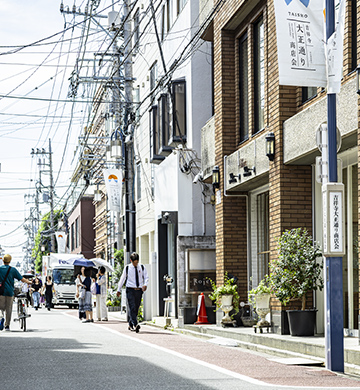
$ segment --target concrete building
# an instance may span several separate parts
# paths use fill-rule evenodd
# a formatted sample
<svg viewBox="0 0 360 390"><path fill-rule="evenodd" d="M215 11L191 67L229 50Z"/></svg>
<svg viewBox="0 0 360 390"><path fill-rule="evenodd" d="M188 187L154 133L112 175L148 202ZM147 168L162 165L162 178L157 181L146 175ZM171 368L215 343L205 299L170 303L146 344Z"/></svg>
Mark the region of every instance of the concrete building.
<svg viewBox="0 0 360 390"><path fill-rule="evenodd" d="M205 180L209 181L214 164L220 167L221 184L216 193L216 260L217 282L221 284L225 270L237 276L241 301L246 301L251 276L256 286L268 271L269 260L277 256L277 241L284 229L305 227L312 233L314 238L322 244L322 209L321 186L316 180L315 157L320 155L315 138L318 126L326 120L326 91L318 88L279 86L276 33L273 1L245 0L220 2L204 2L207 6L200 5L200 23L210 17L211 22L202 37L214 45L214 116L204 121L202 131L202 168ZM358 252L359 196L359 105L355 82L355 70L360 58L358 26L360 3L355 0L347 2L344 47L343 76L342 85L337 104L337 124L343 141L337 156L342 160L342 166L339 170L346 190L346 254L343 259L344 328L351 335L358 333L359 311L359 256ZM287 332L283 306L274 300L272 304L272 320L274 331L281 333ZM317 309L317 332L324 333L324 297L322 291L308 298ZM275 134L275 153L273 161L269 161L265 151L265 136L271 132Z"/></svg>
<svg viewBox="0 0 360 390"><path fill-rule="evenodd" d="M198 32L199 4L197 0L178 1L168 0L153 10L151 2L145 0L133 14L133 73L136 80L134 84L134 101L138 102L137 123L134 139L135 167L136 226L137 248L142 263L146 264L150 273L150 288L145 297L145 315L147 319L164 314L164 300L167 296L164 275L170 275L174 280L171 286L171 295L174 300L170 305L170 315L182 321L194 321L198 292L207 287L206 275L215 276L214 206L210 203L211 187L199 180L202 174L200 156L201 128L206 119L211 116L211 45L201 41Z"/></svg>

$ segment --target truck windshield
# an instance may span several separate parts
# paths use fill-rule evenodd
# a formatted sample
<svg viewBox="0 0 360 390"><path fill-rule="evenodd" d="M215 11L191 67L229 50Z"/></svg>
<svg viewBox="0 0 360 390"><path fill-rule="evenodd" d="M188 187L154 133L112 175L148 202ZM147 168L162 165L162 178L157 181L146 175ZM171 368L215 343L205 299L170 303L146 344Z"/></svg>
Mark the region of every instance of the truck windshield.
<svg viewBox="0 0 360 390"><path fill-rule="evenodd" d="M75 280L74 273L73 269L54 269L53 272L53 279L54 283L59 284L75 284Z"/></svg>

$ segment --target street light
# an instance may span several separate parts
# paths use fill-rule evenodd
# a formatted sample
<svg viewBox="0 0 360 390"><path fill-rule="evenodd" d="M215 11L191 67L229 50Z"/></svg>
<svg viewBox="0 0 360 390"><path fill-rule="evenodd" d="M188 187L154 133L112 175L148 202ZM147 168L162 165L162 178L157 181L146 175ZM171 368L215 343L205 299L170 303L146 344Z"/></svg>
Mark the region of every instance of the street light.
<svg viewBox="0 0 360 390"><path fill-rule="evenodd" d="M219 166L214 166L213 170L212 171L212 184L214 189L216 189L220 188L220 171Z"/></svg>
<svg viewBox="0 0 360 390"><path fill-rule="evenodd" d="M116 138L116 139L110 141L111 151L111 157L114 158L121 158L122 155L121 150L121 142L120 140Z"/></svg>
<svg viewBox="0 0 360 390"><path fill-rule="evenodd" d="M266 142L266 156L268 157L269 161L274 161L275 153L275 136L273 132L269 132L266 136L265 138Z"/></svg>

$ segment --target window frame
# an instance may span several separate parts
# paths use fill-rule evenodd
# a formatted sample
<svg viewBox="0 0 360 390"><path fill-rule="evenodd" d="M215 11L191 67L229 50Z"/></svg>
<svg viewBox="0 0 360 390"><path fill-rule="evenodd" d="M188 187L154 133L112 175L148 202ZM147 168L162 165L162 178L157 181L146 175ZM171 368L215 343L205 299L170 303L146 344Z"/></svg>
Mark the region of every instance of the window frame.
<svg viewBox="0 0 360 390"><path fill-rule="evenodd" d="M169 97L167 93L162 93L158 99L157 109L158 121L159 136L160 140L159 145L159 155L167 156L172 153L173 147L169 146L170 134L171 129L170 122Z"/></svg>
<svg viewBox="0 0 360 390"><path fill-rule="evenodd" d="M173 146L178 143L186 142L187 136L187 113L186 80L184 79L179 79L173 81L171 85L172 103L172 128L170 129L169 146ZM177 106L178 104L176 96L175 88L181 85L183 88L183 112L184 116L183 121L184 129L179 129L177 118L178 117L177 112Z"/></svg>
<svg viewBox="0 0 360 390"><path fill-rule="evenodd" d="M239 54L239 117L239 137L240 143L244 142L249 139L250 115L249 111L250 107L249 90L250 92L249 73L249 51L248 47L249 39L248 33L246 30L239 38L238 42ZM242 113L242 108L244 104L244 97L247 104L247 115L244 121ZM246 57L246 75L244 75L243 68L243 61ZM243 84L242 79L246 79L246 93L244 93ZM246 51L245 56L243 52L242 47L246 47ZM245 130L245 126L247 127Z"/></svg>
<svg viewBox="0 0 360 390"><path fill-rule="evenodd" d="M262 131L265 127L265 43L264 18L262 14L253 24L253 47L254 91L254 129L253 133L256 134ZM263 36L262 59L263 65L261 65L261 35L257 26L262 26L263 32Z"/></svg>
<svg viewBox="0 0 360 390"><path fill-rule="evenodd" d="M165 157L159 154L159 138L158 117L157 112L158 106L154 105L150 108L149 113L149 126L150 132L149 130L150 142L150 162L156 164L158 164L162 162L165 158Z"/></svg>

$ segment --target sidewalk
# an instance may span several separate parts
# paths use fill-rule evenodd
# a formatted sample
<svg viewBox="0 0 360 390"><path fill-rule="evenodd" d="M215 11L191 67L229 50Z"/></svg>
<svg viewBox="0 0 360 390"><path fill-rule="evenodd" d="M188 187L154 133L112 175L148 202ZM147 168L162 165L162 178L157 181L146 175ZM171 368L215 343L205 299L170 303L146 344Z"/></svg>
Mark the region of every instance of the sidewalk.
<svg viewBox="0 0 360 390"><path fill-rule="evenodd" d="M312 360L316 363L321 363L325 364L325 338L320 336L308 337L296 337L288 335L280 335L272 333L267 333L265 329L263 333L255 333L252 327L228 327L224 328L216 325L195 325L187 324L182 328L173 327L173 331L186 335L203 338L210 340L215 344L240 347L246 349L272 355L279 358ZM344 351L345 373L350 374L360 375L360 352L359 339L355 337L344 337ZM155 322L146 322L147 325L163 328L163 317L155 318ZM112 312L108 315L126 321L126 313ZM174 324L177 322L172 319Z"/></svg>
<svg viewBox="0 0 360 390"><path fill-rule="evenodd" d="M227 329L219 328L214 325L200 327L189 325L184 329L179 328L166 330L162 327L156 325L152 322L143 323L139 333L129 332L127 328L126 314L114 313L109 313L109 322L101 323L100 327L109 328L113 331L122 333L126 338L133 338L143 343L176 355L180 354L185 359L223 373L225 372L228 376L258 385L258 388L267 388L268 385L279 386L301 387L306 389L313 388L321 388L325 389L336 388L360 388L360 378L346 374L334 373L319 365L319 361L309 361L310 355L307 355L306 362L302 359L281 359L269 356L269 351L261 353L247 351L243 348L235 348L239 346L244 347L245 344L235 337L240 338L241 334L245 337L251 338L253 329L239 328ZM257 335L264 339L270 339L273 335L269 334ZM203 338L190 337L190 335ZM98 325L95 321L94 326Z"/></svg>

